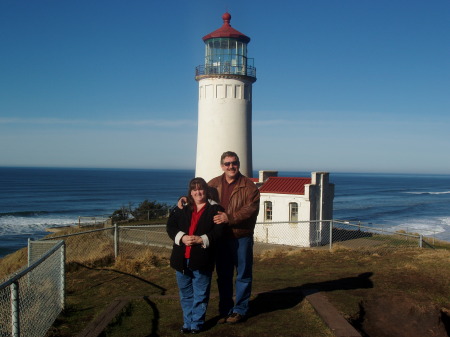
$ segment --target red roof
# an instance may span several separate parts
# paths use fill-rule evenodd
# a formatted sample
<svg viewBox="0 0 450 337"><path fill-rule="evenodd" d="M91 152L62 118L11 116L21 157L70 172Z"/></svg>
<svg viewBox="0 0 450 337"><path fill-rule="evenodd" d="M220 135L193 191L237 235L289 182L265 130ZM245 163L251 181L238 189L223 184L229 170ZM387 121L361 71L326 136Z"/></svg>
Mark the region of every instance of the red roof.
<svg viewBox="0 0 450 337"><path fill-rule="evenodd" d="M303 195L305 194L305 184L311 184L311 178L291 177L269 177L265 183L260 187L259 191L262 193L294 194Z"/></svg>
<svg viewBox="0 0 450 337"><path fill-rule="evenodd" d="M224 22L222 27L209 34L204 36L203 39L205 41L212 38L234 38L239 40L247 44L250 40L250 38L236 30L237 29L232 28L230 24L231 16L227 11L225 14L223 14L222 18Z"/></svg>

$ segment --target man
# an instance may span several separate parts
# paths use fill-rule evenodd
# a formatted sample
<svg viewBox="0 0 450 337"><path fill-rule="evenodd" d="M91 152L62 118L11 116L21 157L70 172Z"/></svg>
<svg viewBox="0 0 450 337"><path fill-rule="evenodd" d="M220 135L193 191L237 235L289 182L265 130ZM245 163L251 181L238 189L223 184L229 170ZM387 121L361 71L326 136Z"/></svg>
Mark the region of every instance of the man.
<svg viewBox="0 0 450 337"><path fill-rule="evenodd" d="M234 324L244 320L249 308L249 300L251 295L253 258L253 235L259 208L260 193L257 187L250 179L241 174L239 170L240 164L238 155L234 152L228 151L221 155L220 164L224 173L208 182L211 197L224 208L226 212L219 212L212 220L217 224L225 224L225 232L221 241L217 247L216 269L219 294L219 324L227 323ZM235 286L236 292L235 303L233 299L233 279L236 268L236 275ZM178 207L182 208L186 200L183 196L178 203Z"/></svg>
<svg viewBox="0 0 450 337"><path fill-rule="evenodd" d="M220 212L213 218L216 224L226 224L225 237L218 246L218 254L216 264L218 288L219 292L219 313L221 317L217 323L238 323L245 319L248 309L252 285L253 249L253 233L259 209L260 194L258 189L252 181L240 173L239 169L240 165L239 159L236 153L229 151L222 154L220 164L224 174L212 179L208 184L212 190L212 195L226 211ZM236 268L236 275L235 286L236 292L235 303L233 299L233 277Z"/></svg>

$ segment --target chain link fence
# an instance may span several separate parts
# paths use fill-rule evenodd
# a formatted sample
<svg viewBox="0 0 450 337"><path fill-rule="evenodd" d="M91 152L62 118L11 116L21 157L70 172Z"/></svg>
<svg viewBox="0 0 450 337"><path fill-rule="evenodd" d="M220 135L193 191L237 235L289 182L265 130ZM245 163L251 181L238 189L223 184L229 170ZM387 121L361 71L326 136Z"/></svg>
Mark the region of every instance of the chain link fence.
<svg viewBox="0 0 450 337"><path fill-rule="evenodd" d="M71 266L78 264L82 264L91 267L108 265L114 262L117 258L126 259L136 259L142 256L156 254L168 257L172 248L172 243L166 232L165 224L157 224L155 225L133 226L120 225L110 226L88 230L85 228L72 228L70 233L63 235L54 234L49 238L45 238L41 240L54 239L63 239L66 243L66 263Z"/></svg>
<svg viewBox="0 0 450 337"><path fill-rule="evenodd" d="M255 246L259 243L296 247L318 247L331 249L341 247L356 249L361 249L384 250L399 247L423 247L424 241L422 235L390 231L385 229L369 226L365 226L360 223L351 223L347 221L323 220L321 221L276 222L271 222L257 223L255 230Z"/></svg>
<svg viewBox="0 0 450 337"><path fill-rule="evenodd" d="M390 250L399 247L425 247L430 246L424 239L423 235L396 232L345 221L323 220L325 221L274 222L256 223L254 236L255 240L254 251L256 255L268 250L277 249L313 248L330 249L341 247L352 249ZM167 234L165 224L155 224L153 225L117 225L94 229L87 231L80 229L73 229L74 233L52 237L66 241L67 263L80 263L90 266L101 265L114 262L116 258L127 259L134 259L145 254L157 254L169 257L173 243Z"/></svg>
<svg viewBox="0 0 450 337"><path fill-rule="evenodd" d="M383 250L394 249L400 247L409 247L414 248L431 247L431 245L426 241L424 236L420 234L401 231L397 231L365 225L360 223L351 223L347 221L333 221L332 240L330 247L335 246L342 246L355 249L359 248Z"/></svg>
<svg viewBox="0 0 450 337"><path fill-rule="evenodd" d="M110 226L103 224L89 230L77 227L67 229L64 235L53 234L38 241L29 241L28 257L29 265L0 286L0 337L7 336L44 336L64 306L64 265L106 266L123 259L130 265L129 260L147 261L153 258L169 257L173 244L166 232L165 224L132 226L128 225ZM256 256L268 250L305 248L332 249L343 247L348 249L371 250L390 250L400 247L426 247L430 245L420 235L391 231L346 221L325 220L321 221L277 222L256 223L254 252Z"/></svg>
<svg viewBox="0 0 450 337"><path fill-rule="evenodd" d="M35 242L29 241L29 262L28 266L19 271L8 280L0 284L0 337L39 336L44 336L64 307L65 280L64 275L65 257L64 241Z"/></svg>
<svg viewBox="0 0 450 337"><path fill-rule="evenodd" d="M100 229L99 227L88 230L85 228L70 228L65 235L59 235L59 233L55 233L48 237L41 239L42 241L58 239L64 240L66 244L66 264L71 265L79 263L89 266L105 265L114 261L114 228L110 227L103 227L103 224Z"/></svg>
<svg viewBox="0 0 450 337"><path fill-rule="evenodd" d="M163 223L158 225L144 226L114 226L114 240L116 249L115 252L115 256L123 258L132 258L137 256L141 253L143 249L157 253L167 255L172 248L172 240L167 236L166 227Z"/></svg>
<svg viewBox="0 0 450 337"><path fill-rule="evenodd" d="M95 226L101 224L105 224L108 220L109 222L109 217L107 216L79 216L78 219L78 227Z"/></svg>

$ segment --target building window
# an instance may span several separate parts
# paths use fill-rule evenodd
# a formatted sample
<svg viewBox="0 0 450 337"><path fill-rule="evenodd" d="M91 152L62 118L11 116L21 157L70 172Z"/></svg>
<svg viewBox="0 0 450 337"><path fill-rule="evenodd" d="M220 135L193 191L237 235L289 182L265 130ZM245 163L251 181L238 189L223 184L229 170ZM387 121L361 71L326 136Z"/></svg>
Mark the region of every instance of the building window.
<svg viewBox="0 0 450 337"><path fill-rule="evenodd" d="M265 201L264 204L264 220L267 221L271 221L272 219L272 202L270 201Z"/></svg>
<svg viewBox="0 0 450 337"><path fill-rule="evenodd" d="M290 203L289 204L289 218L290 222L297 222L298 220L298 203L292 202Z"/></svg>

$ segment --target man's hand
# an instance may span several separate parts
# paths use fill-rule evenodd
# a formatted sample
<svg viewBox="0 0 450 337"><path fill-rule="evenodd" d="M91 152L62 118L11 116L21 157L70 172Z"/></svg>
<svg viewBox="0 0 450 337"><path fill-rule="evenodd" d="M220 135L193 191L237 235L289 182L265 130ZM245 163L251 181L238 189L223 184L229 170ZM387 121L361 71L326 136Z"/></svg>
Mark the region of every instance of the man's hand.
<svg viewBox="0 0 450 337"><path fill-rule="evenodd" d="M187 202L187 198L185 197L181 197L178 201L177 206L179 209L183 209L183 207Z"/></svg>
<svg viewBox="0 0 450 337"><path fill-rule="evenodd" d="M227 214L224 212L219 211L217 215L214 216L213 220L215 224L229 223L227 222L229 222Z"/></svg>

